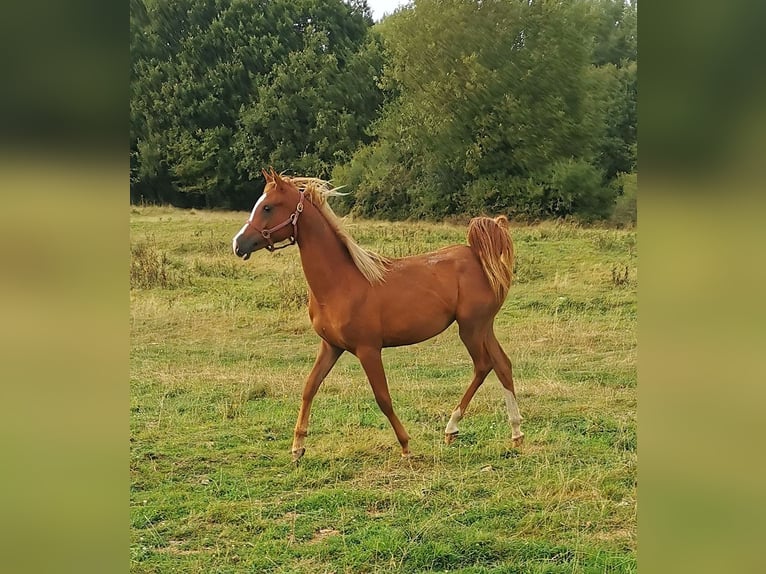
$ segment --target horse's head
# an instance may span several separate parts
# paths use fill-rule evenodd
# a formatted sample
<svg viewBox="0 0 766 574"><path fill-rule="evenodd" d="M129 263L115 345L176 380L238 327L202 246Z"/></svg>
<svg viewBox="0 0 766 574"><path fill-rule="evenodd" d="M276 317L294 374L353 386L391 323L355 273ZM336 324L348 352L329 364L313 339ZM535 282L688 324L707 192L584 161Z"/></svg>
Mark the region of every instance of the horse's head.
<svg viewBox="0 0 766 574"><path fill-rule="evenodd" d="M297 239L298 219L303 210L303 195L290 180L281 178L272 168L270 172L262 171L267 183L263 193L256 203L247 222L233 238L232 245L235 255L247 260L253 252L265 248L271 251L294 244ZM274 245L284 240L290 240L288 244L278 246Z"/></svg>

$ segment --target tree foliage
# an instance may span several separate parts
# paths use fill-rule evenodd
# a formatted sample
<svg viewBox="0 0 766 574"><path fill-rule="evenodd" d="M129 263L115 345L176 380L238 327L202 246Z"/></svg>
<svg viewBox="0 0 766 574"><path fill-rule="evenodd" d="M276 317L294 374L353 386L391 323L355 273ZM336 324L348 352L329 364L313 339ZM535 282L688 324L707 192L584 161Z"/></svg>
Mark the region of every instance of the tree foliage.
<svg viewBox="0 0 766 574"><path fill-rule="evenodd" d="M636 101L637 85L636 4L619 0L418 0L373 26L366 0L131 0L131 194L177 203L238 207L251 203L261 168L270 165L297 173L326 177L330 175L353 191L338 207L370 217L429 218L489 212L527 218L575 216L585 219L608 218L636 167Z"/></svg>
<svg viewBox="0 0 766 574"><path fill-rule="evenodd" d="M271 164L284 168L303 170L316 176L328 176L335 163L346 160L365 136L364 128L372 121L382 94L374 82L382 63L380 48L370 32L372 22L365 2L349 5L340 0L145 0L131 0L131 174L133 193L181 203L240 207L250 200L262 167Z"/></svg>
<svg viewBox="0 0 766 574"><path fill-rule="evenodd" d="M415 9L397 13L379 26L387 52L383 85L390 97L372 131L377 140L358 152L351 162L336 169L336 177L354 185L356 201L346 206L367 216L402 217L502 211L531 218L577 214L584 218L606 217L614 205L615 191L609 180L635 167L635 19L626 18L635 8L618 2L582 2L491 0L476 2L418 0Z"/></svg>

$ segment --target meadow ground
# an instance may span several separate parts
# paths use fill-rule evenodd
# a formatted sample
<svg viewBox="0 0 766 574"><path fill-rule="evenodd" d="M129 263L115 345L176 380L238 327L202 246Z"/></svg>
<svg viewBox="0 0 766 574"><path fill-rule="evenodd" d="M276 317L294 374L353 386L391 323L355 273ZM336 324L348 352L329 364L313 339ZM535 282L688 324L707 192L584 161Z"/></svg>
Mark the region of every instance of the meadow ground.
<svg viewBox="0 0 766 574"><path fill-rule="evenodd" d="M246 263L231 255L230 241L246 217L244 213L191 211L159 207L131 207L131 447L131 572L150 573L272 572L276 573L447 572L465 573L636 572L637 255L635 231L584 228L555 223L512 227L517 259L514 285L495 323L496 334L512 360L526 441L522 449L512 449L500 383L492 373L474 398L454 445L445 446L442 433L450 414L471 379L471 362L453 326L438 337L415 346L383 351L395 409L411 436L412 457L404 461L388 421L379 411L357 360L345 353L315 397L306 454L299 467L292 466L289 452L302 386L319 344L305 311L305 287L296 247L273 254L258 252ZM403 256L465 241L465 225L356 221L346 225L358 242L391 257Z"/></svg>

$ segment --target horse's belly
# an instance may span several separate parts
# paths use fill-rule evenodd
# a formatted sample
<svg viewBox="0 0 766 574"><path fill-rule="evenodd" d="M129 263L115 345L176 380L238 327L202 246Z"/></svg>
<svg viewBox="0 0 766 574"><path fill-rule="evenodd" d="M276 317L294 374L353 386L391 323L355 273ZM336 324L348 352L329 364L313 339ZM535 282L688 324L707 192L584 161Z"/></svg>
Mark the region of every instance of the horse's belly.
<svg viewBox="0 0 766 574"><path fill-rule="evenodd" d="M379 300L379 306L384 346L397 346L413 344L426 340L442 332L456 319L457 285L453 280L455 273L447 273L445 277L439 278L427 268L417 272L413 271L401 278L393 276L389 278Z"/></svg>
<svg viewBox="0 0 766 574"><path fill-rule="evenodd" d="M397 317L390 317L386 320L383 331L383 347L390 347L414 344L430 339L443 331L454 321L454 315L446 313L424 313L413 310L411 312Z"/></svg>

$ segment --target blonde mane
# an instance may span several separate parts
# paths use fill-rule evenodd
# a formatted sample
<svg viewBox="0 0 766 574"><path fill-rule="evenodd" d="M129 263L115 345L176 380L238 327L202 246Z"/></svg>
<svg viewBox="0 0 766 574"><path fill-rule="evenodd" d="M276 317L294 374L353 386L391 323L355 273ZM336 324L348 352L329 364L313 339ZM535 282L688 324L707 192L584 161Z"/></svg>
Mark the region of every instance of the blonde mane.
<svg viewBox="0 0 766 574"><path fill-rule="evenodd" d="M334 187L327 181L316 178L302 177L286 177L282 177L297 187L321 213L339 238L346 247L355 265L366 279L373 285L384 282L386 272L391 261L387 258L360 246L354 240L343 228L340 218L333 212L327 200L328 197L344 195L338 191L341 187Z"/></svg>

